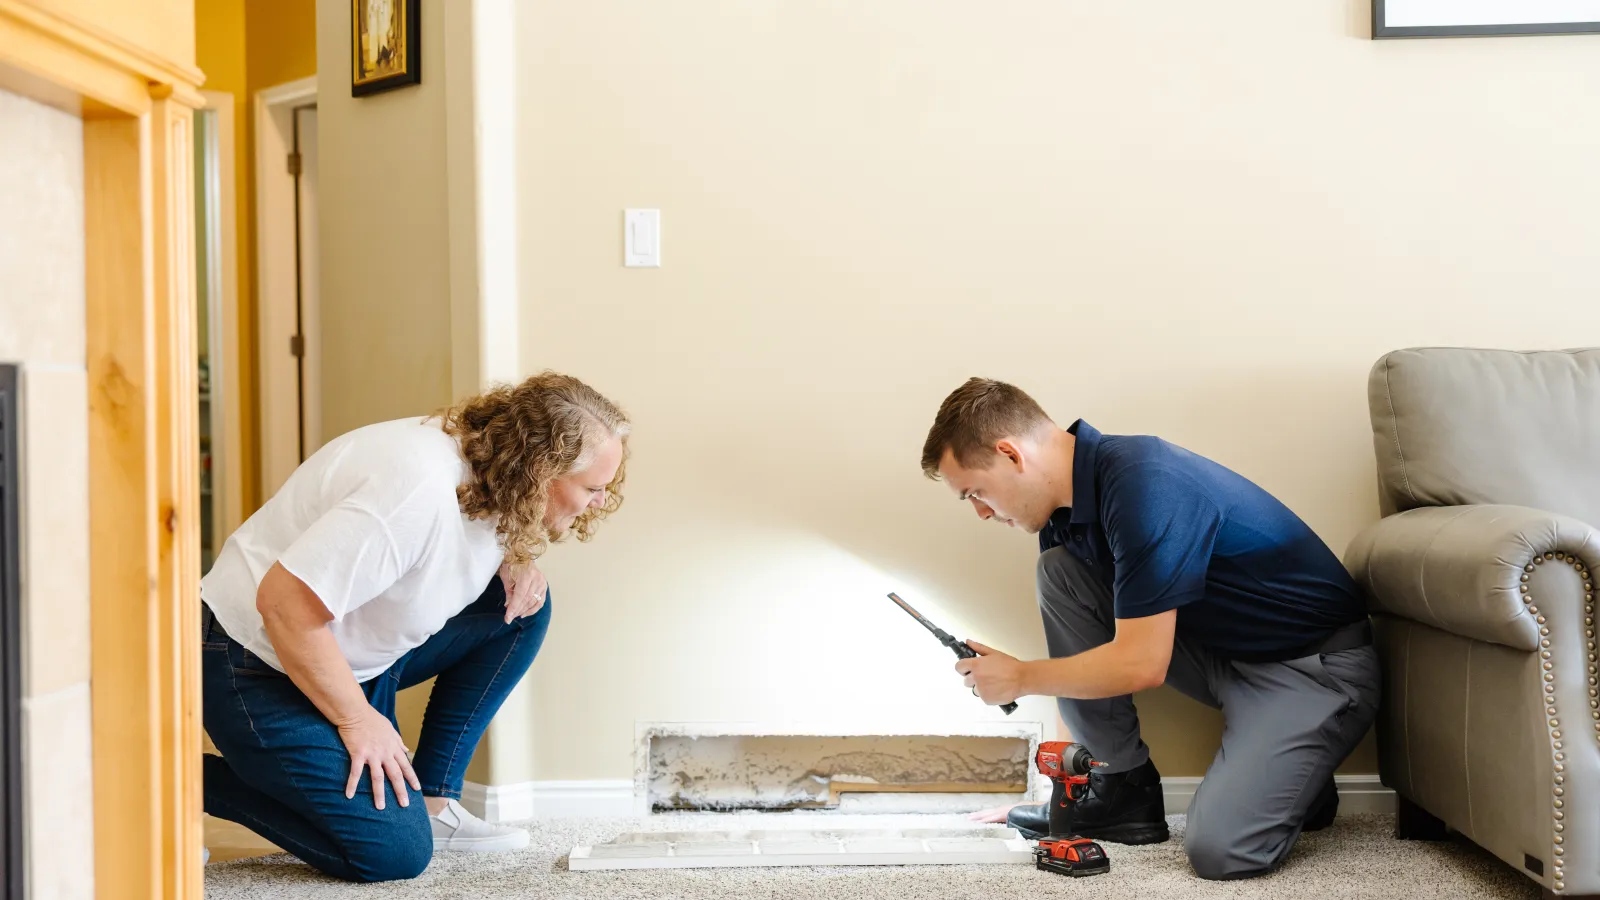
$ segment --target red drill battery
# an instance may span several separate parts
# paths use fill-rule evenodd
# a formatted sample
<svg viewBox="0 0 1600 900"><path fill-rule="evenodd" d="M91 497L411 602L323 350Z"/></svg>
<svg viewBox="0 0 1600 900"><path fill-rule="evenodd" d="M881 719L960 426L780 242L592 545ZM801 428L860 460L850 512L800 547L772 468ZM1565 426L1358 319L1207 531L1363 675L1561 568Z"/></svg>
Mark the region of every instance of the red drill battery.
<svg viewBox="0 0 1600 900"><path fill-rule="evenodd" d="M1100 874L1110 870L1110 861L1103 848L1094 840L1078 837L1070 837L1057 840L1047 838L1039 841L1034 851L1034 856L1037 869L1078 877Z"/></svg>

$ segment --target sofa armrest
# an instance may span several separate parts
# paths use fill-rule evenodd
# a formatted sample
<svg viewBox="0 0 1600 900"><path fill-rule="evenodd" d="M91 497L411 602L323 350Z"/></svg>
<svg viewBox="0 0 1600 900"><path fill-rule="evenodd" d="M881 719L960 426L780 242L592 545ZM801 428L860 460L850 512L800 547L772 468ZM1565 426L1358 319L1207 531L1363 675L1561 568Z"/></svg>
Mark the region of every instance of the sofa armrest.
<svg viewBox="0 0 1600 900"><path fill-rule="evenodd" d="M1600 533L1581 521L1546 511L1512 505L1473 505L1414 509L1384 518L1358 535L1347 552L1345 563L1374 609L1463 636L1531 652L1539 648L1546 616L1558 616L1576 624L1592 595L1591 567L1600 567ZM1559 561L1567 565L1541 566L1547 561Z"/></svg>

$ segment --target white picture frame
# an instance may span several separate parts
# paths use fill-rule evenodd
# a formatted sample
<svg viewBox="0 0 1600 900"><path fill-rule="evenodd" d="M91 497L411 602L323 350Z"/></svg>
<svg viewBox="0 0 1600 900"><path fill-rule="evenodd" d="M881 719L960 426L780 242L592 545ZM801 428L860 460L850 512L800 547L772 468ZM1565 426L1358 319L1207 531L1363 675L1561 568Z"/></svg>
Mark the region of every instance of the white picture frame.
<svg viewBox="0 0 1600 900"><path fill-rule="evenodd" d="M1465 36L1490 36L1600 33L1600 0L1373 0L1372 38L1379 39Z"/></svg>

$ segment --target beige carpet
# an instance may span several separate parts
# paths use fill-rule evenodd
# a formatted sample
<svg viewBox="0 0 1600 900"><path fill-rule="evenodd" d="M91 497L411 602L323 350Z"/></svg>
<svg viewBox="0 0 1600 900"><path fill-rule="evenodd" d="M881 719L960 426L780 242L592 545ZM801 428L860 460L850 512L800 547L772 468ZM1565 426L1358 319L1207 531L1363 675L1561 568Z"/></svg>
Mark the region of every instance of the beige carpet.
<svg viewBox="0 0 1600 900"><path fill-rule="evenodd" d="M1092 878L1072 879L1024 866L836 867L568 872L564 856L576 845L607 841L623 831L718 830L752 827L792 827L811 820L818 827L943 827L966 823L960 816L853 816L794 814L673 814L640 819L548 820L528 823L533 846L515 855L440 855L421 878L408 882L363 886L332 881L286 855L208 865L206 896L215 900L258 898L265 900L460 898L464 900L536 900L540 898L727 898L733 900L784 898L919 900L992 900L1057 896L1095 900L1166 900L1317 898L1321 900L1370 900L1408 898L1532 900L1541 894L1534 883L1467 842L1424 843L1393 840L1393 818L1374 816L1341 817L1332 828L1303 838L1284 867L1270 876L1245 881L1207 882L1194 878L1182 853L1183 816L1172 816L1173 840L1146 848L1107 844L1113 871Z"/></svg>

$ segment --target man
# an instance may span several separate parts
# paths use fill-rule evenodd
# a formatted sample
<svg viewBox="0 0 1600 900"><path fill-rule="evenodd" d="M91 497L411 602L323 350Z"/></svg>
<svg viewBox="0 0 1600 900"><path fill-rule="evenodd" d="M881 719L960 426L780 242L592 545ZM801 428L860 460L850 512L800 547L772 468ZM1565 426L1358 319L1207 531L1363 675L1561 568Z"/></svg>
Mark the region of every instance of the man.
<svg viewBox="0 0 1600 900"><path fill-rule="evenodd" d="M1363 601L1338 559L1307 525L1263 489L1218 464L1154 437L1102 435L1081 419L1064 431L1023 391L1005 383L973 378L944 399L925 444L921 461L926 476L946 482L979 516L1041 536L1036 587L1051 659L1024 662L975 643L979 656L956 664L967 685L987 704L1002 704L1026 695L1055 696L1070 733L1108 767L1090 776L1089 795L1075 807L1077 834L1131 845L1168 839L1160 777L1143 742L1131 693L1165 683L1224 713L1223 742L1189 806L1184 848L1198 876L1217 880L1266 874L1284 861L1300 832L1328 826L1338 805L1332 773L1367 731L1376 715L1380 675ZM1018 805L1007 821L1030 835L1048 830L1045 809Z"/></svg>

